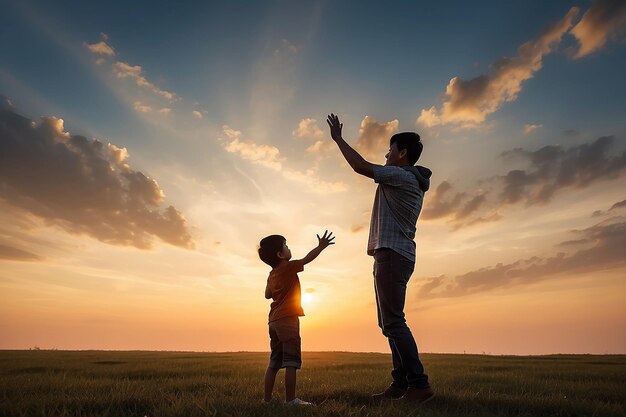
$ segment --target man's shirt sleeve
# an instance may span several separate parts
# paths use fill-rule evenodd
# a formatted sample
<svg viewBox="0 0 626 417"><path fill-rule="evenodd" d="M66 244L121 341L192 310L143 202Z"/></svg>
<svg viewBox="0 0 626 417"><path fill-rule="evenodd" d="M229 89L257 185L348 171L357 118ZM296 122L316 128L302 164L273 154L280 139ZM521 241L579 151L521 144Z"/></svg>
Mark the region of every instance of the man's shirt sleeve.
<svg viewBox="0 0 626 417"><path fill-rule="evenodd" d="M374 177L374 181L379 184L387 185L392 186L400 186L408 183L412 175L403 169L399 167L395 166L374 166L373 169Z"/></svg>

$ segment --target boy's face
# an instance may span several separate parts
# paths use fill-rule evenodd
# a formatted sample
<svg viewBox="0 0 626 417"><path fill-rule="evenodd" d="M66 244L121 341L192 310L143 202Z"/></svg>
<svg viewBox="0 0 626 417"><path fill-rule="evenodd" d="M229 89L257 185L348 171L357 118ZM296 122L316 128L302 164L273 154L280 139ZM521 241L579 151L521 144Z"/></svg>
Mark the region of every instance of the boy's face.
<svg viewBox="0 0 626 417"><path fill-rule="evenodd" d="M285 241L280 252L278 252L278 257L281 259L287 260L287 261L291 259L291 252L286 243Z"/></svg>

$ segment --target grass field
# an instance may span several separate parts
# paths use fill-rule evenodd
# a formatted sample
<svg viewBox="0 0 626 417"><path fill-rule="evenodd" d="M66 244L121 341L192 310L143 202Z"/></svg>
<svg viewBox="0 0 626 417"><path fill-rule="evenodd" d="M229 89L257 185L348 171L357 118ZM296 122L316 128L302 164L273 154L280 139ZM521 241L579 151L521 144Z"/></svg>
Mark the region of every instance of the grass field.
<svg viewBox="0 0 626 417"><path fill-rule="evenodd" d="M65 351L0 351L0 416L357 416L625 416L626 356L557 355L528 357L428 354L421 356L438 397L421 407L409 407L393 403L378 403L370 401L370 394L385 388L389 381L390 359L388 355L369 353L304 353L304 368L298 373L298 396L316 403L316 407L295 409L280 404L262 405L262 379L268 355L261 353L212 353ZM277 379L276 396L282 396L282 371Z"/></svg>

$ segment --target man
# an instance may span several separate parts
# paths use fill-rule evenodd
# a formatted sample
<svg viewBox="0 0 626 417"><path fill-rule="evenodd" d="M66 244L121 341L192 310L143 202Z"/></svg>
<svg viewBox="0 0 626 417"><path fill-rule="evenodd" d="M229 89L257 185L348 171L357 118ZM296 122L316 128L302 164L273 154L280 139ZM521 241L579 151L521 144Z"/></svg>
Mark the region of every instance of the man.
<svg viewBox="0 0 626 417"><path fill-rule="evenodd" d="M378 185L372 211L367 253L374 257L374 279L378 317L378 323L389 342L393 360L392 383L383 393L373 395L378 399L401 399L407 402L424 403L434 396L418 354L417 346L405 319L404 310L407 284L415 267L415 241L416 223L421 210L424 193L429 188L431 171L424 167L414 165L420 157L423 147L418 134L409 131L391 136L385 166L373 164L367 161L342 138L342 124L336 115L330 114L327 119L332 139L336 142L344 157L356 173L372 178Z"/></svg>

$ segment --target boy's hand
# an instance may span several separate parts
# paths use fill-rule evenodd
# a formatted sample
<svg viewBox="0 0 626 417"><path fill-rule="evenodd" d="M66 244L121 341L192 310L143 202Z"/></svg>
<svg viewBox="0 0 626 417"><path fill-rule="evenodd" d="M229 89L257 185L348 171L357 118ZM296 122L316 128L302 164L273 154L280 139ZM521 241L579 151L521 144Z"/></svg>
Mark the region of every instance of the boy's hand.
<svg viewBox="0 0 626 417"><path fill-rule="evenodd" d="M326 230L321 238L319 237L321 236L317 235L318 241L318 246L322 249L324 249L330 245L331 245L336 243L332 241L336 238L332 235L332 231L330 233Z"/></svg>
<svg viewBox="0 0 626 417"><path fill-rule="evenodd" d="M342 131L343 123L340 123L338 116L335 115L331 113L331 114L327 116L327 122L330 128L330 133L333 140L338 141L336 140L342 139Z"/></svg>

